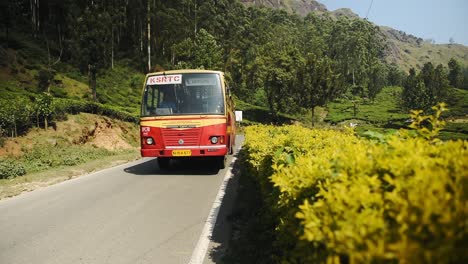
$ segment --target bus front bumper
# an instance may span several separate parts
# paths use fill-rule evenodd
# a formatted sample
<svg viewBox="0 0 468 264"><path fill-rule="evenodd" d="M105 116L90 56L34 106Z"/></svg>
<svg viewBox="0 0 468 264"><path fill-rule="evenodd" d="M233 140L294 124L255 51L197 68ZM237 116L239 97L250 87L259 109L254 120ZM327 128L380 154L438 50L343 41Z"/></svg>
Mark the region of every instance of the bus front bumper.
<svg viewBox="0 0 468 264"><path fill-rule="evenodd" d="M192 147L194 146L186 147L168 147L164 149L155 149L141 148L141 157L171 157L175 158L182 157L195 157L224 156L228 154L228 150L226 145L214 145L212 146L202 146Z"/></svg>

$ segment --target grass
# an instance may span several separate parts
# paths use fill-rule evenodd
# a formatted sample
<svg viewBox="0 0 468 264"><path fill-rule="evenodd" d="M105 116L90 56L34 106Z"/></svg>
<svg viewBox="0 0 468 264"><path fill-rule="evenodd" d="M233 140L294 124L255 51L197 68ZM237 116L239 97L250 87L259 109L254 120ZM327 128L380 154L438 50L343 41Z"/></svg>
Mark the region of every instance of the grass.
<svg viewBox="0 0 468 264"><path fill-rule="evenodd" d="M81 176L92 172L122 164L136 159L139 157L139 153L133 150L128 150L109 156L99 157L99 159L95 159L84 163L72 166L61 166L45 170L27 174L23 176L12 179L0 179L0 200L3 199L21 194L21 193L30 191Z"/></svg>
<svg viewBox="0 0 468 264"><path fill-rule="evenodd" d="M409 118L409 114L402 110L398 105L398 99L402 89L399 87L385 87L376 97L374 102L366 101L368 102L359 102L355 105L352 100L339 99L339 101L333 102L328 105L328 114L325 121L333 123L338 123L350 120L360 120L368 123L382 125L391 122L398 122Z"/></svg>
<svg viewBox="0 0 468 264"><path fill-rule="evenodd" d="M262 124L271 124L275 123L284 124L289 124L298 118L297 117L290 115L279 113L277 123L275 120L269 109L266 107L256 106L240 100L235 101L236 106L236 110L239 110L243 112L243 116L242 125L249 126L247 125Z"/></svg>
<svg viewBox="0 0 468 264"><path fill-rule="evenodd" d="M119 64L117 64L114 68L103 73L99 76L97 81L98 83L97 91L100 103L121 107L128 112L136 114L140 112L141 92L144 81L144 74L139 73L129 68Z"/></svg>
<svg viewBox="0 0 468 264"><path fill-rule="evenodd" d="M60 83L57 88L65 91L68 98L77 99L77 100L85 98L86 95L90 93L88 85L84 83L71 78L62 73L58 73L55 77L55 82Z"/></svg>
<svg viewBox="0 0 468 264"><path fill-rule="evenodd" d="M391 133L400 128L406 128L408 124L406 121L410 119L409 111L405 111L399 107L399 99L402 87L385 87L377 96L374 102L361 102L357 104L356 113L354 103L350 100L343 99L330 103L327 108L328 114L324 121L334 124L342 124L357 123L356 132L361 135L369 130L381 133ZM454 139L466 139L468 136L468 122L467 118L468 110L468 91L459 89L452 89L452 94L448 100L449 112L443 116L447 123L445 128L440 135L440 138L445 140Z"/></svg>
<svg viewBox="0 0 468 264"><path fill-rule="evenodd" d="M425 63L430 62L435 66L441 64L447 67L447 64L451 58L454 58L464 65L468 65L468 58L466 55L468 51L468 47L457 44L452 45L446 44L441 44L433 45L423 41L420 46L413 42L397 41L391 38L390 43L398 46L399 56L393 56L392 59L396 60L395 62L403 69L408 72L410 68L421 69Z"/></svg>
<svg viewBox="0 0 468 264"><path fill-rule="evenodd" d="M456 117L466 118L468 114L468 91L466 90L458 89L454 88L453 90L452 88L452 93L448 100L449 114L451 118L458 118Z"/></svg>
<svg viewBox="0 0 468 264"><path fill-rule="evenodd" d="M46 70L47 54L45 47L37 44L37 40L32 39L27 36L11 35L9 43L9 50L0 45L0 98L6 99L27 98L31 98L40 93L37 88L38 84L37 79L38 72L41 70ZM113 69L102 70L97 73L97 89L98 101L103 104L109 106L116 107L132 114L137 114L140 108L141 92L144 78L144 74L138 72L127 66L127 61L116 61ZM91 100L91 91L88 85L88 81L87 74L81 72L73 65L60 62L52 67L55 73L56 73L51 83L50 89L53 96L78 100Z"/></svg>
<svg viewBox="0 0 468 264"><path fill-rule="evenodd" d="M66 121L57 122L56 127L47 130L35 128L30 130L28 134L24 136L6 140L0 150L0 160L10 168L20 167L27 175L17 176L19 170L0 170L4 178L10 176L10 179L0 179L0 199L18 194L25 190L31 190L35 188L59 182L75 176L108 167L114 166L119 163L139 158L139 130L136 124L121 121L95 115L82 113L78 115L69 115Z"/></svg>

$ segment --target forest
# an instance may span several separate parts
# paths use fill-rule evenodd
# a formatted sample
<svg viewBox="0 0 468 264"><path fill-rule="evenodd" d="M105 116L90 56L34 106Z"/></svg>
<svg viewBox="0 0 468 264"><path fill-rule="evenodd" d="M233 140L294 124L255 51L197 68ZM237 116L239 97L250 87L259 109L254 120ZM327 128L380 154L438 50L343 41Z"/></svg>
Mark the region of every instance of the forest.
<svg viewBox="0 0 468 264"><path fill-rule="evenodd" d="M0 8L2 46L4 50L21 48L15 38L18 34L29 36L48 53L38 74L38 92L49 91L55 75L64 64L78 69L90 89L89 100L104 103L108 102L97 90L99 77L104 75L119 62L141 73L164 70L187 68L200 68L226 71L231 87L237 99L250 104L267 107L274 121L278 120L278 113L292 114L311 113L314 121L314 111L317 106L324 106L336 98L372 102L383 87L392 85L404 87L401 105L403 109L427 109L448 97L450 86L462 88L466 81L463 76L464 67L454 59L449 66L426 64L418 75L414 69L408 74L393 64L389 64L383 59L387 51L385 38L377 26L364 19L332 16L328 13L311 13L303 18L283 10L255 7L246 7L238 1L218 0L178 0L174 1L152 0L64 0L22 0L18 1L2 1Z"/></svg>

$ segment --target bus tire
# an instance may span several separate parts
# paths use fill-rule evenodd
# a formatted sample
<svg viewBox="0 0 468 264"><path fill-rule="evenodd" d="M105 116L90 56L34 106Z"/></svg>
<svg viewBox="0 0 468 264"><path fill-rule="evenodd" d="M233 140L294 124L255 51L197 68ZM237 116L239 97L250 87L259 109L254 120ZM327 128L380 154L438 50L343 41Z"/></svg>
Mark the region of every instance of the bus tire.
<svg viewBox="0 0 468 264"><path fill-rule="evenodd" d="M229 155L233 155L234 153L234 146L231 144L230 144L228 153Z"/></svg>
<svg viewBox="0 0 468 264"><path fill-rule="evenodd" d="M227 157L225 156L221 156L223 157L216 157L217 168L218 167L220 169L224 169L226 167L226 163Z"/></svg>
<svg viewBox="0 0 468 264"><path fill-rule="evenodd" d="M158 157L157 159L158 165L160 169L168 169L169 167L170 160L171 159L167 158Z"/></svg>

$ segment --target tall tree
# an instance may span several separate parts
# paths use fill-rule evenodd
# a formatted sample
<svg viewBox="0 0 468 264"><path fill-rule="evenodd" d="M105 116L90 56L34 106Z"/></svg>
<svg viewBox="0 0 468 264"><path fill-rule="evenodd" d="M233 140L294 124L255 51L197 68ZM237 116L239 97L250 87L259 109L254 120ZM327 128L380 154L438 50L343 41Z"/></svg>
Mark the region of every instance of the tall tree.
<svg viewBox="0 0 468 264"><path fill-rule="evenodd" d="M445 68L442 64L440 64L435 68L434 73L434 84L433 88L434 90L430 93L432 97L431 100L431 107L439 103L445 102L447 100L449 92L449 82L447 72Z"/></svg>
<svg viewBox="0 0 468 264"><path fill-rule="evenodd" d="M414 68L411 68L408 76L403 84L402 99L403 106L407 109L427 109L429 100L424 81L421 77L421 75L418 76Z"/></svg>
<svg viewBox="0 0 468 264"><path fill-rule="evenodd" d="M448 64L449 70L448 78L449 80L450 85L457 88L461 88L463 85L463 77L462 68L460 64L456 59L452 58L451 58Z"/></svg>
<svg viewBox="0 0 468 264"><path fill-rule="evenodd" d="M108 67L106 57L109 53L109 39L111 39L111 19L109 14L104 10L104 6L92 1L89 6L86 6L83 12L79 13L77 17L69 17L69 30L71 35L68 44L68 48L69 52L73 51L71 54L72 59L81 70L83 72L87 72L89 85L92 95L93 100L97 101L97 75L100 69Z"/></svg>
<svg viewBox="0 0 468 264"><path fill-rule="evenodd" d="M405 77L406 77L404 72L401 69L400 70L396 64L392 63L393 64L388 65L388 73L387 77L388 85L395 86L400 86L403 84Z"/></svg>
<svg viewBox="0 0 468 264"><path fill-rule="evenodd" d="M222 47L219 45L214 37L204 29L200 29L197 34L194 40L188 38L181 42L173 46L174 59L173 59L176 68L197 68L221 70L222 66Z"/></svg>
<svg viewBox="0 0 468 264"><path fill-rule="evenodd" d="M370 64L369 75L369 81L368 85L367 94L368 98L373 102L375 99L378 93L382 90L386 83L387 75L387 70L384 64L377 60L371 66Z"/></svg>
<svg viewBox="0 0 468 264"><path fill-rule="evenodd" d="M263 77L263 83L262 85L266 95L269 108L271 113L276 121L278 121L278 112L288 112L293 108L295 103L293 99L293 86L297 72L303 63L298 47L298 31L295 27L295 22L291 20L287 17L285 12L273 12L270 14L274 26L272 27L265 44L259 50L258 56L262 59L256 61L263 63L257 68L265 70L260 76Z"/></svg>
<svg viewBox="0 0 468 264"><path fill-rule="evenodd" d="M305 65L300 71L298 77L298 83L296 93L297 98L296 98L302 107L310 109L312 114L312 127L315 123L315 111L317 106L325 106L330 101L340 95L345 87L341 73L334 72L334 64L330 58L326 57L320 57L311 53L307 58Z"/></svg>
<svg viewBox="0 0 468 264"><path fill-rule="evenodd" d="M151 0L147 0L147 44L148 68L148 72L151 72Z"/></svg>
<svg viewBox="0 0 468 264"><path fill-rule="evenodd" d="M428 110L433 106L440 102L444 102L447 98L449 92L448 87L449 86L448 81L447 74L444 67L440 64L435 69L431 62L427 62L423 67L420 73L416 76L415 70L411 68L410 73L405 82L402 94L402 98L404 105L407 109L417 109Z"/></svg>
<svg viewBox="0 0 468 264"><path fill-rule="evenodd" d="M41 1L39 0L30 0L31 16L31 21L33 36L36 37L40 31L41 25L41 19L40 14L41 14L40 10L41 6Z"/></svg>

